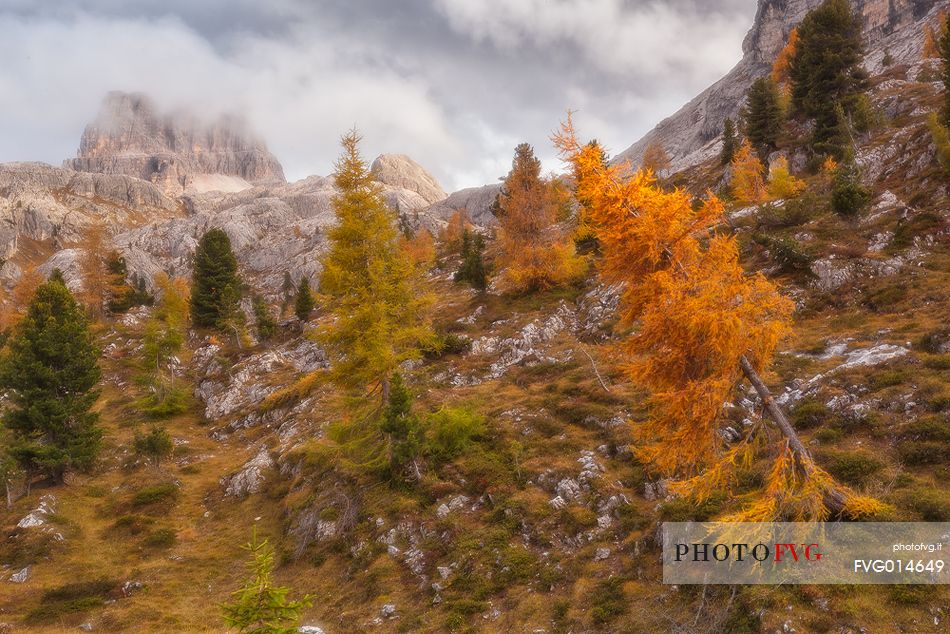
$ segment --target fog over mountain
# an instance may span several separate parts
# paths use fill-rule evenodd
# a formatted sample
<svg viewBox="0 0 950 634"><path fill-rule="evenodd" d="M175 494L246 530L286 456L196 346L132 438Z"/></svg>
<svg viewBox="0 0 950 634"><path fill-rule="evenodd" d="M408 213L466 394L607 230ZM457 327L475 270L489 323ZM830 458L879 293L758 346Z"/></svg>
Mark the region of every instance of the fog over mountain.
<svg viewBox="0 0 950 634"><path fill-rule="evenodd" d="M0 161L40 160L56 164L76 154L79 134L98 109L102 95L111 90L147 92L165 109L197 108L210 118L226 111L243 114L283 164L289 180L330 172L339 134L355 124L366 135L366 154L408 153L428 167L449 190L491 182L507 171L512 149L520 140L534 143L549 170L559 167L547 138L567 108L579 109L579 125L618 152L733 66L741 58L741 41L754 16L755 0L633 2L629 0L573 0L506 2L499 0L408 0L403 2L324 0L161 2L99 0L57 1L0 0L0 113Z"/></svg>

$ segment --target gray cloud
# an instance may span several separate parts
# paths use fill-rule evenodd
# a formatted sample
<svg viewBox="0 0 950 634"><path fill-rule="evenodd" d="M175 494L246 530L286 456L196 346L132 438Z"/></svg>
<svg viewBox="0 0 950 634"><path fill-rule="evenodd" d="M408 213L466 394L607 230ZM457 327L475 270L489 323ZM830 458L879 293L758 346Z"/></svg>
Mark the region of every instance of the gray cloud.
<svg viewBox="0 0 950 634"><path fill-rule="evenodd" d="M581 131L620 151L739 61L741 39L753 19L755 0L676 0L637 2L621 0L353 0L199 1L85 0L64 1L0 0L0 160L42 160L54 163L74 154L83 125L93 117L106 90L144 90L168 108L191 107L210 116L223 111L243 112L284 164L289 178L329 172L339 134L355 124L364 133L365 153L404 152L420 161L451 189L489 182L506 172L514 145L523 140L534 144L550 170L558 167L547 137L568 108L577 109Z"/></svg>

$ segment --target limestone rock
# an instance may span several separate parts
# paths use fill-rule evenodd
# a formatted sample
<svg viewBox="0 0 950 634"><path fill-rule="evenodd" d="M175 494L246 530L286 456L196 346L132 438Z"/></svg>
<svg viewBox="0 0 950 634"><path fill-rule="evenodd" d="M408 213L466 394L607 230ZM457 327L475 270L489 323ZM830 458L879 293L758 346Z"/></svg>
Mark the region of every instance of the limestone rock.
<svg viewBox="0 0 950 634"><path fill-rule="evenodd" d="M39 505L35 509L25 516L17 523L16 527L20 529L41 527L46 525L50 516L56 512L56 498L51 495L43 495L40 499Z"/></svg>
<svg viewBox="0 0 950 634"><path fill-rule="evenodd" d="M30 573L30 567L26 566L17 572L11 575L9 581L12 583L18 583L16 584L25 583L29 579Z"/></svg>
<svg viewBox="0 0 950 634"><path fill-rule="evenodd" d="M492 184L479 187L469 188L453 193L443 200L434 204L424 211L422 223L429 223L436 228L443 226L458 209L465 209L471 221L477 226L486 227L494 225L497 221L492 211L492 207L502 188L501 184Z"/></svg>
<svg viewBox="0 0 950 634"><path fill-rule="evenodd" d="M261 141L254 136L239 117L223 116L213 123L202 122L195 115L185 112L161 113L146 95L114 91L107 94L96 120L87 126L82 137L77 158L66 160L63 165L78 171L128 175L156 184L172 194L178 194L189 188L196 190L223 187L226 191L242 186L240 180L201 177L208 175L235 177L248 183L281 182L285 181L281 165Z"/></svg>
<svg viewBox="0 0 950 634"><path fill-rule="evenodd" d="M166 195L154 185L123 175L85 174L36 162L0 164L0 259L9 260L17 255L24 237L37 245L33 248L55 250L81 238L85 229L95 222L102 222L110 232L178 215L181 211L179 203ZM9 282L19 274L19 270L4 270L4 276Z"/></svg>
<svg viewBox="0 0 950 634"><path fill-rule="evenodd" d="M431 205L446 198L446 194L436 179L420 165L408 156L400 154L384 154L375 159L371 167L373 178L378 182L396 189L407 190L419 195L427 205Z"/></svg>
<svg viewBox="0 0 950 634"><path fill-rule="evenodd" d="M183 199L193 213L185 218L175 218L122 232L115 237L115 244L125 257L129 271L149 281L160 271L171 271L177 275L190 275L192 257L198 240L210 228L220 228L228 234L246 280L267 296L275 298L282 284L284 272L289 270L295 283L305 276L314 282L320 273L320 256L328 249L327 232L337 221L330 202L336 192L332 177L312 176L295 183L255 187L240 192L190 195ZM382 194L387 203L413 225L428 204L421 196L413 191L384 185Z"/></svg>
<svg viewBox="0 0 950 634"><path fill-rule="evenodd" d="M222 478L221 485L225 492L225 496L243 498L260 491L264 483L264 472L273 468L275 464L266 447L262 447L256 456L245 464L238 472L227 478Z"/></svg>

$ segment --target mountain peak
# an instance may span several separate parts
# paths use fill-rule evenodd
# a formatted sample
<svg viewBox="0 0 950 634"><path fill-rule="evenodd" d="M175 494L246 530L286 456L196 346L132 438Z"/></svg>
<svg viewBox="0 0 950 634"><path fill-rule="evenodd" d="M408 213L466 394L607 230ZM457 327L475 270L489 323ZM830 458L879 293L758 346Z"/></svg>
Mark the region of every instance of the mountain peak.
<svg viewBox="0 0 950 634"><path fill-rule="evenodd" d="M129 175L158 184L171 194L178 194L188 189L200 191L211 183L227 183L228 189L237 189L259 183L285 182L281 165L257 136L252 133L243 118L225 114L212 122L207 122L187 111L162 113L146 94L112 91L107 94L94 121L85 127L77 158L64 160L64 166L79 171Z"/></svg>

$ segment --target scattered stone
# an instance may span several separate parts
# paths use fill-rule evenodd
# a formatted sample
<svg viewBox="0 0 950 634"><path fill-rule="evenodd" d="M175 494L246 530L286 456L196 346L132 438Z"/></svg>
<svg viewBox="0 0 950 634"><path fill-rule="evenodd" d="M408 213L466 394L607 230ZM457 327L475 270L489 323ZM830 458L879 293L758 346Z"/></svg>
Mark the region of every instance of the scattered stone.
<svg viewBox="0 0 950 634"><path fill-rule="evenodd" d="M30 573L30 566L26 566L19 571L10 576L9 582L13 583L25 583L29 579Z"/></svg>
<svg viewBox="0 0 950 634"><path fill-rule="evenodd" d="M391 603L382 606L380 610L380 616L383 618L388 619L392 618L396 616L396 605Z"/></svg>
<svg viewBox="0 0 950 634"><path fill-rule="evenodd" d="M648 482L644 483L644 497L649 501L654 501L660 499L664 499L668 496L668 491L666 483L663 479L654 483Z"/></svg>
<svg viewBox="0 0 950 634"><path fill-rule="evenodd" d="M818 289L827 292L834 291L850 281L853 277L854 273L853 266L849 263L839 264L834 255L833 255L814 261L811 266L811 270L815 277L815 284Z"/></svg>
<svg viewBox="0 0 950 634"><path fill-rule="evenodd" d="M464 508L469 502L469 498L464 495L459 495L450 499L448 502L440 504L437 510L437 516L441 519L443 519L453 512Z"/></svg>
<svg viewBox="0 0 950 634"><path fill-rule="evenodd" d="M581 497L582 491L580 486L576 480L569 478L565 478L560 481L556 487L556 492L558 496L569 502L578 501Z"/></svg>
<svg viewBox="0 0 950 634"><path fill-rule="evenodd" d="M298 628L298 634L325 634L323 629L321 627L313 625L305 625Z"/></svg>
<svg viewBox="0 0 950 634"><path fill-rule="evenodd" d="M485 305L479 305L472 314L467 317L458 320L458 323L464 325L473 325L478 318L484 313L485 309Z"/></svg>
<svg viewBox="0 0 950 634"><path fill-rule="evenodd" d="M502 338L495 336L485 336L473 341L471 351L472 355L497 357L495 361L490 365L487 378L498 379L514 366L534 366L555 363L566 360L545 355L541 349L542 345L552 340L562 332L577 330L577 316L563 299L554 314L542 320L535 320L523 327L516 337Z"/></svg>
<svg viewBox="0 0 950 634"><path fill-rule="evenodd" d="M857 350L847 353L845 362L838 369L843 369L879 365L886 362L909 354L910 350L907 348L890 344L881 344L867 349Z"/></svg>
<svg viewBox="0 0 950 634"><path fill-rule="evenodd" d="M265 480L264 472L274 467L275 463L271 457L266 447L262 447L256 456L244 465L241 470L231 476L221 480L221 485L225 490L225 497L243 497L260 492Z"/></svg>
<svg viewBox="0 0 950 634"><path fill-rule="evenodd" d="M887 232L879 233L874 236L869 243L868 247L868 251L874 253L881 253L890 243L894 236L893 232Z"/></svg>
<svg viewBox="0 0 950 634"><path fill-rule="evenodd" d="M56 505L56 498L48 494L41 497L37 508L32 511L18 522L16 528L30 528L41 527L47 524L47 518L55 513Z"/></svg>
<svg viewBox="0 0 950 634"><path fill-rule="evenodd" d="M144 586L141 582L135 581L126 581L123 585L121 589L122 593L124 597L128 597L137 591L141 590Z"/></svg>
<svg viewBox="0 0 950 634"><path fill-rule="evenodd" d="M609 558L611 554L611 550L608 548L597 548L594 558L594 561L601 561L605 560Z"/></svg>

